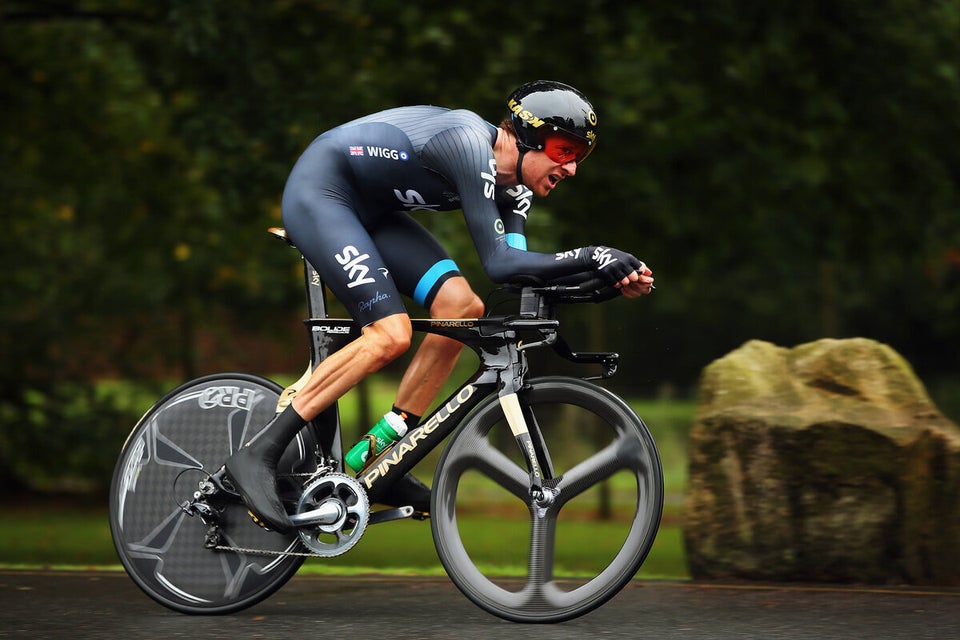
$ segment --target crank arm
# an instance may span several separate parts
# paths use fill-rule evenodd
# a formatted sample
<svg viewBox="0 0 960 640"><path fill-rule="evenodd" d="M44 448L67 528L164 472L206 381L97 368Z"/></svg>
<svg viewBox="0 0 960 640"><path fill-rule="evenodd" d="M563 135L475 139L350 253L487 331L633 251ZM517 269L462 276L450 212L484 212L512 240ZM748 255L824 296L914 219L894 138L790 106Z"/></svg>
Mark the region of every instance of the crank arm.
<svg viewBox="0 0 960 640"><path fill-rule="evenodd" d="M341 504L337 502L329 502L320 505L318 508L298 514L292 514L289 516L294 525L298 526L317 525L331 525L336 523L345 517L345 511Z"/></svg>
<svg viewBox="0 0 960 640"><path fill-rule="evenodd" d="M411 505L402 507L369 512L368 525L377 524L397 520L413 517L416 512Z"/></svg>

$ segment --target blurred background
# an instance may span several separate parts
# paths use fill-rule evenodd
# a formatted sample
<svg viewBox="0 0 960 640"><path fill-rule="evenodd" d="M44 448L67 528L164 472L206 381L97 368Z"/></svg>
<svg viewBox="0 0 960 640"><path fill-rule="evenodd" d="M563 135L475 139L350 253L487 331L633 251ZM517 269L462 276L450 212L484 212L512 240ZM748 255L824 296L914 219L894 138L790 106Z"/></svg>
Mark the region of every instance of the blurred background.
<svg viewBox="0 0 960 640"><path fill-rule="evenodd" d="M127 0L21 1L0 2L0 271L0 377L0 476L6 495L104 496L122 439L147 407L172 386L203 373L236 370L295 380L307 362L298 254L266 236L266 227L280 224L279 200L287 174L303 148L324 129L379 109L412 103L472 109L496 124L506 114L505 97L522 82L540 78L566 81L590 95L600 118L599 150L550 198L536 203L527 229L530 249L549 252L602 242L633 252L654 268L658 291L642 301L619 301L569 312L573 347L618 350L625 362L610 386L634 400L682 407L673 434L681 448L703 366L753 337L789 346L825 337L865 336L887 343L908 358L944 413L960 420L960 6L957 0L657 3L603 1L498 3L335 0ZM480 294L491 292L459 214L432 214L420 219L438 233ZM392 396L361 402L358 433Z"/></svg>

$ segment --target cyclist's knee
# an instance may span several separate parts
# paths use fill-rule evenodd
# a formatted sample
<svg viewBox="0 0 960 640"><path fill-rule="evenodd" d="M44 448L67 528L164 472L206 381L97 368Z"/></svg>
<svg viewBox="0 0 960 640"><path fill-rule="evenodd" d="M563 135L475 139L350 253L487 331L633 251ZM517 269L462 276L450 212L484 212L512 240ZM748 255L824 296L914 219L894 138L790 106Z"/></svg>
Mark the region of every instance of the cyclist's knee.
<svg viewBox="0 0 960 640"><path fill-rule="evenodd" d="M485 309L482 299L474 293L464 277L456 277L448 280L442 285L429 310L431 317L438 318L475 318L483 316Z"/></svg>
<svg viewBox="0 0 960 640"><path fill-rule="evenodd" d="M369 342L379 361L380 366L384 365L397 358L409 349L412 338L412 328L408 314L395 314L379 320L364 328L363 335Z"/></svg>

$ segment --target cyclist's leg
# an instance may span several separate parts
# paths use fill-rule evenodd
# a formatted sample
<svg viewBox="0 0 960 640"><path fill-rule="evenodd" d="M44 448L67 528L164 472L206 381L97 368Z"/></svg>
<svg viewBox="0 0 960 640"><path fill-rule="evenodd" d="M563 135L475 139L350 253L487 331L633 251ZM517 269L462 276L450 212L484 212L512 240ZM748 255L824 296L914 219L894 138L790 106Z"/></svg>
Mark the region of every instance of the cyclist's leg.
<svg viewBox="0 0 960 640"><path fill-rule="evenodd" d="M361 220L364 213L358 199L351 197L352 189L349 179L338 177L345 175L344 160L337 143L320 140L305 154L292 173L283 198L283 221L290 238L318 272L322 280L363 329L362 336L321 362L307 383L298 393L292 405L304 420L311 420L368 375L390 362L409 348L412 331L390 264L379 249L379 243ZM301 163L307 168L301 173Z"/></svg>
<svg viewBox="0 0 960 640"><path fill-rule="evenodd" d="M399 288L425 307L432 318L475 318L483 315L484 305L442 246L427 230L407 214L397 213L382 221L371 234L383 254ZM395 406L418 418L428 409L452 371L463 345L458 341L431 334L426 336L414 356L404 375L398 390Z"/></svg>
<svg viewBox="0 0 960 640"><path fill-rule="evenodd" d="M483 314L483 303L472 291L455 264L434 237L409 215L396 213L380 221L373 233L373 237L384 257L399 288L429 310L431 316L437 318L477 317ZM429 407L451 372L462 347L460 342L428 334L414 356L401 382L394 405L412 429L416 426L421 416ZM388 488L381 498L381 502L395 506L410 505L423 514L430 510L430 490L418 479L409 472Z"/></svg>
<svg viewBox="0 0 960 640"><path fill-rule="evenodd" d="M368 376L404 353L410 346L411 332L409 317L405 314L394 314L364 327L362 335L322 361L314 371L304 387L299 390L291 405L306 422L312 419Z"/></svg>
<svg viewBox="0 0 960 640"><path fill-rule="evenodd" d="M361 336L322 361L299 392L292 403L250 442L227 460L226 469L231 480L258 522L279 532L285 532L293 527L278 496L275 479L277 464L287 445L303 426L366 377L400 355L409 347L411 332L409 319L406 314L394 314L365 327Z"/></svg>
<svg viewBox="0 0 960 640"><path fill-rule="evenodd" d="M463 346L459 341L433 334L428 334L417 350L401 381L396 398L396 406L421 416L429 407L453 370ZM475 294L464 277L456 276L445 281L429 309L431 318L475 318L483 315L484 307L482 300Z"/></svg>
<svg viewBox="0 0 960 640"><path fill-rule="evenodd" d="M342 157L336 149L320 141L306 151L292 172L283 199L284 224L291 238L337 297L364 328L361 336L320 363L292 403L252 440L226 462L227 474L258 521L281 532L291 529L292 524L278 496L275 479L277 461L289 442L303 426L364 378L405 352L409 347L412 331L400 295L374 242L358 217L358 208L350 198L350 184L342 175Z"/></svg>

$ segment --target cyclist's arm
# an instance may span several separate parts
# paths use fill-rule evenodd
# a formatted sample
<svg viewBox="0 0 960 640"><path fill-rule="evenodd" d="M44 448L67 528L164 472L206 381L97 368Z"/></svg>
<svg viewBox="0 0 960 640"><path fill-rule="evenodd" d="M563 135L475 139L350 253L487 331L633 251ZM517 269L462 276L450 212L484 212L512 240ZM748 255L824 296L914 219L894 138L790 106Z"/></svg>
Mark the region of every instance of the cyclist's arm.
<svg viewBox="0 0 960 640"><path fill-rule="evenodd" d="M556 278L550 278L548 283L572 286L587 284L593 289L598 283L614 284L624 296L632 298L650 293L653 281L651 271L639 261L634 265L626 267L636 271L637 275L626 278L626 282L620 277L598 273L603 267L600 261L606 264L614 250L601 247L588 248L589 264L583 270ZM496 200L500 211L507 244L514 249L527 250L525 227L532 204L532 192L523 186L498 189ZM634 257L627 254L622 254L624 261Z"/></svg>
<svg viewBox="0 0 960 640"><path fill-rule="evenodd" d="M527 251L527 239L525 228L532 207L533 195L531 190L524 186L514 186L498 189L496 201L503 224L507 245L515 249ZM592 267L581 267L578 271L558 277L548 278L549 282L556 284L574 285L598 279L598 275ZM557 255L568 255L577 251L555 253L555 260Z"/></svg>
<svg viewBox="0 0 960 640"><path fill-rule="evenodd" d="M496 165L490 143L481 132L469 127L455 127L439 133L424 146L421 156L426 165L439 172L452 182L459 194L464 216L485 272L495 282L501 283L513 281L522 276L531 276L544 280L548 280L576 273L592 267L591 260L592 251L582 248L551 254L528 251L510 244L502 218L496 202Z"/></svg>
<svg viewBox="0 0 960 640"><path fill-rule="evenodd" d="M575 284L599 278L609 284L620 282L623 287L630 283L623 280L631 280L634 276L630 273L635 271L642 276L647 268L633 256L612 248L598 247L589 247L557 254L562 259L571 253L579 258L580 270L572 274L560 276L568 284ZM527 242L524 230L532 204L532 192L525 186L498 189L496 201L501 214L507 245L515 249L527 250ZM558 282L557 277L549 277L550 282ZM624 289L625 295L629 291Z"/></svg>

